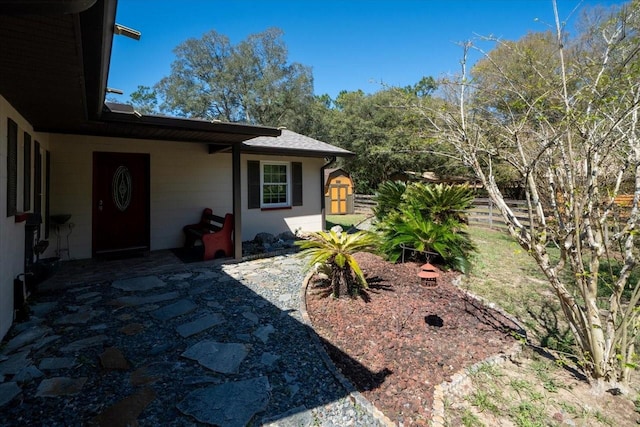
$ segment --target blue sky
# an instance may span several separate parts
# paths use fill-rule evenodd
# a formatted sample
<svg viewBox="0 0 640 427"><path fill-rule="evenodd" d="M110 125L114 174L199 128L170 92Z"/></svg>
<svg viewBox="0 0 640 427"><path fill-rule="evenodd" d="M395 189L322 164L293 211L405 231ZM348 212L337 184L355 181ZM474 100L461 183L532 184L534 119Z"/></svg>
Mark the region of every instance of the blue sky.
<svg viewBox="0 0 640 427"><path fill-rule="evenodd" d="M290 62L299 62L312 68L314 79L314 91L317 95L328 93L333 99L342 90L352 91L361 89L368 94L382 89L382 84L405 86L418 82L422 76L439 76L458 72L461 50L457 43L475 38L479 35L491 35L514 41L530 31L544 31L554 24L552 0L236 0L119 0L116 22L142 32L140 42L117 35L114 40L108 87L124 90L125 94L113 97L125 103L130 93L140 85L151 86L170 73L174 47L188 38L198 38L211 29L228 36L233 44L270 27L280 27L284 32L283 39L288 49ZM575 10L585 6L621 4L626 2L618 0L557 0L561 18L571 24L577 16Z"/></svg>

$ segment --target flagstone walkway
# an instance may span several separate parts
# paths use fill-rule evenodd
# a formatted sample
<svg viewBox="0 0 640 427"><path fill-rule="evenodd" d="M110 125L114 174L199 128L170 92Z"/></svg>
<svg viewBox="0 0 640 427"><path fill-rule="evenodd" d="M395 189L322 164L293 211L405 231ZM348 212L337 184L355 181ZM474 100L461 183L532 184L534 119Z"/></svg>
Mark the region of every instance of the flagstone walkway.
<svg viewBox="0 0 640 427"><path fill-rule="evenodd" d="M304 275L302 261L294 254L232 264L214 262L191 264L176 263L169 253L161 253L146 259L98 264L87 262L68 263L66 269L42 286L42 291L35 297L30 320L14 325L0 351L0 425L100 425L104 426L135 425L191 426L196 425L244 426L249 425L282 426L378 426L378 419L354 400L327 367L301 316L300 291Z"/></svg>

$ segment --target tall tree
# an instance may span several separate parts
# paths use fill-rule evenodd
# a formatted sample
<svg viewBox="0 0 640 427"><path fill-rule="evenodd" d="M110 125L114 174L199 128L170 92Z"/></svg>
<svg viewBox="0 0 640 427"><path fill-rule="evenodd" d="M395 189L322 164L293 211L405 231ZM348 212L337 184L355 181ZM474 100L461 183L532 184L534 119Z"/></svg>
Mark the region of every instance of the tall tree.
<svg viewBox="0 0 640 427"><path fill-rule="evenodd" d="M423 139L418 131L422 123L420 116L413 110L405 108L406 99L421 99L428 104L433 86L432 78L424 78L415 85L404 88L386 88L373 94L366 94L361 90L350 92L344 91L339 94L327 114L330 119L325 122L329 141L354 152L356 157L344 160L343 166L353 175L357 193L373 193L380 184L390 179L395 173L409 171L423 172L428 170L443 174L451 173L459 167L459 162L453 165L446 156L434 157L431 150L425 150ZM445 151L439 146L439 152Z"/></svg>
<svg viewBox="0 0 640 427"><path fill-rule="evenodd" d="M536 261L546 276L574 336L583 368L597 390L627 383L637 360L635 349L640 330L640 283L630 275L637 266L640 255L636 238L640 209L640 68L639 47L640 2L634 2L590 22L576 38L569 39L563 32L555 5L556 34L529 35L517 43L501 43L478 64L470 78L466 68L466 53L473 46L466 44L461 76L443 85L449 106L425 112L440 139L455 145L463 161L473 169L506 220L511 234ZM523 224L505 202L503 192L496 181L494 166L497 159L507 162L518 172L524 185L529 214L529 225ZM622 227L615 229L614 200L625 180L629 180L635 194ZM554 256L549 247L556 247L560 256ZM619 269L608 269L615 264Z"/></svg>
<svg viewBox="0 0 640 427"><path fill-rule="evenodd" d="M130 97L135 106L153 109L153 93L161 99L160 111L182 116L274 126L285 126L296 130L302 127L310 105L313 101L313 80L310 68L297 63L288 63L287 50L282 38L282 30L272 28L260 33L251 35L245 40L234 46L227 37L212 30L199 39L189 39L177 46L174 51L176 58L172 64L170 75L160 80L153 88L140 87Z"/></svg>

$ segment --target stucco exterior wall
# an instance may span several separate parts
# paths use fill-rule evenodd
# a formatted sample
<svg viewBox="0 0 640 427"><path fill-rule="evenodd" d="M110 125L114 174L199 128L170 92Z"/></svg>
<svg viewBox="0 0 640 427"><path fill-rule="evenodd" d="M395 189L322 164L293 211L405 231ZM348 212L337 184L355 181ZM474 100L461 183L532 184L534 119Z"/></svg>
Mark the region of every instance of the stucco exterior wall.
<svg viewBox="0 0 640 427"><path fill-rule="evenodd" d="M23 194L24 182L23 154L24 144L24 131L28 132L31 136L33 141L38 141L41 146L42 157L49 144L49 137L45 134L35 133L32 126L0 95L0 340L6 333L13 322L13 282L15 277L24 272L24 251L25 237L24 222L16 223L14 216L7 217L7 119L11 118L18 126L18 194L17 203L18 211L22 211L24 204ZM31 185L31 210L34 205L34 179L32 174ZM33 169L34 154L32 149L32 159L31 164ZM44 194L42 194L42 205L44 209Z"/></svg>
<svg viewBox="0 0 640 427"><path fill-rule="evenodd" d="M186 224L197 222L203 209L208 206L219 216L232 211L232 158L230 153L209 154L206 144L107 138L71 135L51 135L51 214L72 214L70 222L74 225L69 238L69 255L71 259L91 258L92 208L92 169L94 152L115 152L148 153L150 157L150 241L151 251L179 247L183 244L182 227ZM322 229L320 207L321 182L320 173L323 159L245 155L241 157L242 172L242 240L252 240L258 232L280 233L284 231L308 230L318 230ZM284 210L262 211L258 209L247 209L246 161L250 159L260 160L268 158L280 161L303 161L304 205ZM45 256L55 256L56 244L56 234L52 231L51 244ZM62 228L62 247L66 247L67 228Z"/></svg>
<svg viewBox="0 0 640 427"><path fill-rule="evenodd" d="M320 231L323 227L321 215L322 180L320 168L324 165L324 159L318 158L311 158L251 155L242 155L242 201L243 241L252 240L258 232L267 232L275 235L287 231ZM246 164L247 160L256 160L302 162L303 184L303 206L294 206L289 209L263 210L259 209L248 209L247 172Z"/></svg>

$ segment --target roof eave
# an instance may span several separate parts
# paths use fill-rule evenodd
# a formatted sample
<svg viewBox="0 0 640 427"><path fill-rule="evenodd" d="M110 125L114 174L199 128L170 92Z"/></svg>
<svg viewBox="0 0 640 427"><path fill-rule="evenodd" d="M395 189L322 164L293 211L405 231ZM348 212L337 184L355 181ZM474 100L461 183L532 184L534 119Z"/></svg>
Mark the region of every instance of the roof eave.
<svg viewBox="0 0 640 427"><path fill-rule="evenodd" d="M250 146L243 144L241 148L241 153L272 155L289 156L312 157L316 158L337 157L342 157L349 158L355 156L353 152L314 150L293 149L269 147L260 147Z"/></svg>

